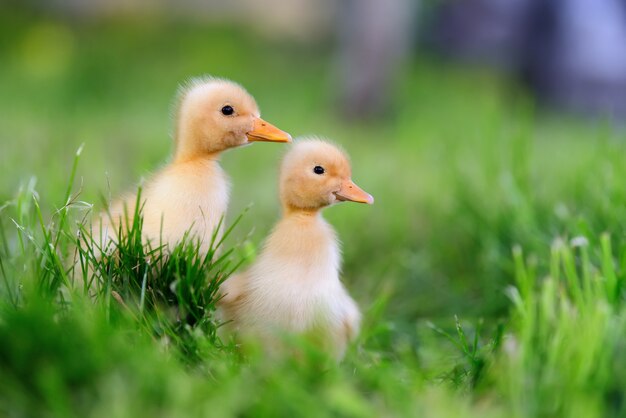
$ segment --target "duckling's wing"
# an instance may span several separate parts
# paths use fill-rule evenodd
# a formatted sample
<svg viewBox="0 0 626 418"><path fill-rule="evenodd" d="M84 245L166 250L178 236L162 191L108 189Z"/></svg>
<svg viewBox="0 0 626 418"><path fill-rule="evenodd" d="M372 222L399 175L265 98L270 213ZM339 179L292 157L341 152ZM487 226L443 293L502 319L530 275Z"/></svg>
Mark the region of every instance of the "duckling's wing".
<svg viewBox="0 0 626 418"><path fill-rule="evenodd" d="M223 307L228 307L233 305L243 295L244 289L244 274L237 274L239 275L234 275L229 278L220 285L219 294L221 298L217 304Z"/></svg>
<svg viewBox="0 0 626 418"><path fill-rule="evenodd" d="M348 302L346 305L346 313L343 321L343 325L345 336L347 341L354 341L358 335L360 331L361 315L359 310L355 302L348 296L347 300Z"/></svg>

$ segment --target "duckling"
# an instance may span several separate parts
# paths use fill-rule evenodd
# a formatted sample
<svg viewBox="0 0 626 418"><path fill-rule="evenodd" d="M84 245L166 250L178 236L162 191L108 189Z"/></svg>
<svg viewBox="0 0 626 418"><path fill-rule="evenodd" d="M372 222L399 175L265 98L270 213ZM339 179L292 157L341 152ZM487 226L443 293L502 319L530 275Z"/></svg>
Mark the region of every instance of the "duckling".
<svg viewBox="0 0 626 418"><path fill-rule="evenodd" d="M214 233L227 209L229 198L229 180L218 161L223 151L258 141L286 143L291 141L291 136L260 118L259 109L254 99L243 87L229 80L210 77L194 79L180 89L174 138L175 148L172 161L144 184L140 202L143 216L142 236L145 241L157 245L173 246L182 240L186 234L198 241L203 254L208 251ZM129 194L112 204L107 214L101 214L99 222L91 232L97 237L100 233L100 248L105 248L110 241L115 239L120 226L132 220L137 198L137 194Z"/></svg>
<svg viewBox="0 0 626 418"><path fill-rule="evenodd" d="M278 332L308 335L314 333L326 351L339 360L343 357L347 344L357 336L360 326L360 311L340 281L341 255L337 236L332 226L323 219L321 212L323 208L344 201L372 204L375 199L351 181L351 167L347 157L340 149L321 139L309 138L297 141L284 157L280 173L280 197L283 215L266 241L257 259L248 270L225 281L220 288L222 296L220 302L221 316L244 337L249 336L256 338L266 347L272 349Z"/></svg>

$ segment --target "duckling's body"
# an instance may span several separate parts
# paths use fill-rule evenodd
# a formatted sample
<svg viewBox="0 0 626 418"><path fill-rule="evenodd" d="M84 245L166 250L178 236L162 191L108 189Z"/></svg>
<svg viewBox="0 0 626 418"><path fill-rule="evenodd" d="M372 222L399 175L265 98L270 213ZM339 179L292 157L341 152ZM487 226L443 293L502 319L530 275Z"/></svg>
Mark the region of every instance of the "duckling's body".
<svg viewBox="0 0 626 418"><path fill-rule="evenodd" d="M193 240L198 240L202 254L208 252L213 234L227 210L229 197L229 182L228 177L217 161L207 157L168 165L144 185L141 195L143 221L142 232L145 241L150 242L154 246L164 244L173 245L181 241L186 234ZM130 194L116 202L110 209L103 227L116 229L106 231L109 235L116 236L120 218L125 222L125 207L131 222L137 198L136 194Z"/></svg>
<svg viewBox="0 0 626 418"><path fill-rule="evenodd" d="M359 333L360 315L357 305L348 294L339 278L340 254L334 229L318 214L312 215L293 214L282 219L276 226L255 263L248 271L225 282L221 291L227 294L224 301L226 318L232 319L242 334L252 334L269 343L277 331L300 334L317 333L327 349L338 358L342 357L348 342Z"/></svg>
<svg viewBox="0 0 626 418"><path fill-rule="evenodd" d="M328 177L336 176L344 183L357 187L349 179L349 168L346 157L328 143L317 141L300 141L285 158L281 175L281 193L284 209L283 216L267 239L262 251L253 265L245 272L229 279L222 286L221 291L224 296L221 303L225 319L230 320L241 334L259 337L265 346L275 345L276 333L313 334L324 349L337 358L343 357L347 344L359 334L360 314L357 305L347 292L340 280L341 257L336 232L322 217L320 209L339 200L349 200L339 198L340 183L332 181L319 185L324 181L311 174L311 169L323 163L328 168ZM357 188L365 200L349 199L371 203L371 197Z"/></svg>
<svg viewBox="0 0 626 418"><path fill-rule="evenodd" d="M203 253L208 250L216 230L227 210L229 198L229 184L228 177L219 165L220 154L227 149L245 145L253 141L290 142L290 136L262 120L255 100L238 84L223 79L206 78L194 80L181 90L176 125L174 155L172 161L145 183L140 198L141 211L143 218L142 235L145 241L157 246L172 247L185 238L198 242ZM116 241L119 230L124 233L133 218L137 201L137 194L129 194L111 205L107 214L101 214L92 231L93 237L98 237L101 248L105 249L112 241Z"/></svg>

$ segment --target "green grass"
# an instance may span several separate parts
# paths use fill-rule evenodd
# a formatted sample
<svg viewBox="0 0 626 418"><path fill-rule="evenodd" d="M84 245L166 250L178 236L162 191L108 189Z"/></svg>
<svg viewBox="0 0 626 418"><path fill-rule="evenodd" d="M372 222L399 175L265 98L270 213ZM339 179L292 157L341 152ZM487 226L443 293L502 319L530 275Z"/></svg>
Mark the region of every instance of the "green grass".
<svg viewBox="0 0 626 418"><path fill-rule="evenodd" d="M425 55L412 61L397 79L395 102L380 121L358 124L343 120L332 92L336 88L329 45L298 45L264 38L237 28L181 24L156 16L150 20L110 20L87 25L10 13L0 15L3 38L0 47L0 167L0 295L0 416L326 416L615 417L624 415L626 309L624 287L626 276L626 175L624 134L604 124L550 115L509 80L476 68L455 68ZM192 242L177 248L171 257L164 257L159 248L144 248L137 237L139 216L117 255L97 260L89 253L81 254L104 279L95 297L71 285L78 230L100 203L131 188L165 161L171 149L169 107L177 85L187 77L204 73L226 76L241 82L255 95L267 120L295 135L320 134L341 142L353 159L354 180L377 199L373 207L344 204L325 211L343 241L345 282L364 312L363 333L342 364L334 365L306 341L294 340L302 356L269 361L254 349L241 353L220 330L214 311L216 285L242 262L248 262L278 216L277 167L284 149L264 143L227 153L222 161L233 182L231 209L225 225L237 224L221 246L223 257L198 258Z"/></svg>

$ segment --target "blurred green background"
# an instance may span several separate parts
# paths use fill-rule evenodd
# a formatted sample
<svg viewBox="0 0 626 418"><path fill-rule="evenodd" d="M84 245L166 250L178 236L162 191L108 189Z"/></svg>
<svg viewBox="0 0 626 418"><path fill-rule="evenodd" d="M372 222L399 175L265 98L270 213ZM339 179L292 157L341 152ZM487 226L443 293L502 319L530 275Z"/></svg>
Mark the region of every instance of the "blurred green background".
<svg viewBox="0 0 626 418"><path fill-rule="evenodd" d="M165 12L109 14L84 18L29 7L9 10L1 14L2 40L0 46L0 200L6 201L33 175L44 207L60 207L74 153L84 143L79 169L81 199L102 208L100 196L112 197L132 188L166 162L172 148L170 108L178 85L194 75L208 74L230 78L242 84L256 97L265 119L296 136L313 134L327 137L343 145L352 157L355 181L377 198L374 207L344 204L325 211L343 241L345 282L365 310L381 294L389 298L388 317L408 323L421 318L463 316L497 316L505 313L508 303L503 291L512 280L510 249L517 243L532 251L543 251L556 239L620 224L624 210L609 203L624 196L623 135L602 119L590 122L539 107L521 85L494 71L475 65L457 65L426 50L407 56L387 90L391 99L381 114L362 120L347 117L346 104L336 97L341 87L339 50L333 32L316 36L287 36L285 30L270 31L271 22L257 26L237 21L237 13L226 19L185 18ZM284 148L271 144L259 144L226 153L223 163L233 182L230 220L252 204L233 240L248 239L258 246L278 217L277 168Z"/></svg>
<svg viewBox="0 0 626 418"><path fill-rule="evenodd" d="M420 2L420 10L409 8L414 18L381 33L378 24L359 27L347 12L364 4L387 7L379 21L402 21L401 5L413 5L413 1L344 1L345 10L328 1L261 2L71 1L27 1L0 9L0 271L0 412L18 416L444 416L573 416L622 416L626 408L623 337L626 326L626 197L625 132L615 113L579 112L545 99L533 81L506 67L453 59L437 41L435 11L448 5L525 3L482 0ZM57 229L55 211L62 207L76 151L84 143L73 191L99 211L103 202L133 188L168 161L172 146L171 108L177 87L189 78L205 73L241 82L258 101L263 118L295 136L320 135L340 143L351 155L354 181L377 198L373 206L342 204L324 211L343 241L343 280L365 314L362 335L341 365L329 366L316 351L303 349L304 357L269 361L257 353L245 358L233 347L220 345L198 326L166 331L106 297L94 303L75 300L67 306L58 287L46 299L45 280L60 280L40 236ZM277 194L278 165L286 147L273 144L257 144L225 153L222 164L233 180L229 222L249 207L227 245L242 243L240 255L260 244L280 215ZM365 83L376 64L394 58L384 78ZM62 257L74 241L60 225L60 245L49 251ZM359 38L386 51L383 55L359 56ZM47 228L40 228L31 196L32 177ZM74 223L86 214L75 204L70 211ZM481 27L485 9L467 15ZM21 294L17 309L12 306L12 290ZM526 1L535 4L578 4L582 3ZM507 48L516 57L525 48Z"/></svg>

